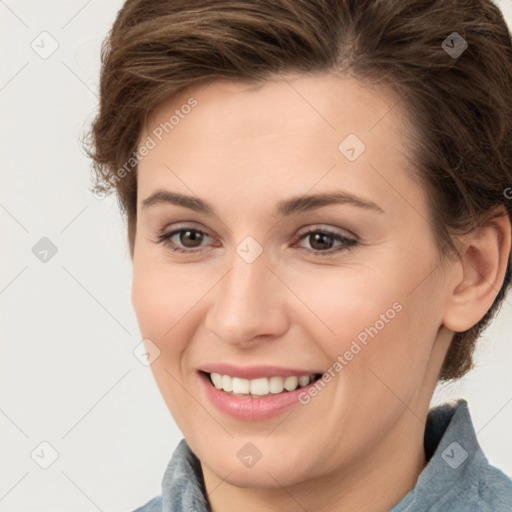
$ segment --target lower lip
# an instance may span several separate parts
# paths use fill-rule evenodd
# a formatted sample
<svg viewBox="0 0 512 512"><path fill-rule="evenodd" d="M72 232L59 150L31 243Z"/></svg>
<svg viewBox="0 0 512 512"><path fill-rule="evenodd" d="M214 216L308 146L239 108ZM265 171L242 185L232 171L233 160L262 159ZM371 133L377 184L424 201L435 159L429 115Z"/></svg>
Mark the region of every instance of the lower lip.
<svg viewBox="0 0 512 512"><path fill-rule="evenodd" d="M312 382L306 386L297 389L293 391L288 391L277 394L270 394L262 398L241 397L232 395L224 391L218 389L212 384L209 376L201 372L198 372L199 376L209 400L222 412L240 420L249 421L256 421L265 420L279 415L295 405L301 404L299 401L299 395L309 390L317 381Z"/></svg>

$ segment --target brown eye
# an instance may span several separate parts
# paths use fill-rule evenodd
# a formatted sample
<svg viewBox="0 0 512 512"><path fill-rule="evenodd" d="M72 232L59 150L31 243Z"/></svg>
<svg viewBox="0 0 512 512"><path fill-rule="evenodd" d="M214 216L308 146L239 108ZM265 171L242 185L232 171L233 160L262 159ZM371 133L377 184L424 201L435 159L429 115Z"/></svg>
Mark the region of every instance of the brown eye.
<svg viewBox="0 0 512 512"><path fill-rule="evenodd" d="M168 233L163 233L158 236L155 243L162 243L165 247L170 249L173 251L185 253L185 252L194 253L199 251L205 249L203 242L207 239L211 238L208 234L198 229L186 227L174 230Z"/></svg>
<svg viewBox="0 0 512 512"><path fill-rule="evenodd" d="M185 247L195 248L200 246L204 236L202 232L195 230L190 229L188 230L181 230L179 233L179 242Z"/></svg>
<svg viewBox="0 0 512 512"><path fill-rule="evenodd" d="M351 249L357 244L357 240L349 238L339 233L324 229L320 230L311 230L301 235L299 241L299 248L308 251L314 255L323 256L333 255L335 253ZM302 243L306 242L309 247L305 247Z"/></svg>
<svg viewBox="0 0 512 512"><path fill-rule="evenodd" d="M308 235L310 245L313 250L324 250L332 248L334 241L334 237L328 233L316 232Z"/></svg>

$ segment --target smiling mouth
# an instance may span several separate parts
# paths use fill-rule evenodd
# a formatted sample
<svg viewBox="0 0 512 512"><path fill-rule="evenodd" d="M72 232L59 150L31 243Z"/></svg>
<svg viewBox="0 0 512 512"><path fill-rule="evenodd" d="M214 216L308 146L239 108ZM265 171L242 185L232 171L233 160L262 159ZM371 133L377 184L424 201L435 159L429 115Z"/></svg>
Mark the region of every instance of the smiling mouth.
<svg viewBox="0 0 512 512"><path fill-rule="evenodd" d="M211 373L200 371L200 373L206 376L211 384L217 389L225 392L234 396L258 398L284 393L287 393L306 386L318 380L322 377L321 373L306 375L282 377L278 376L268 378L264 377L253 379L247 379L226 375L222 375L218 373Z"/></svg>

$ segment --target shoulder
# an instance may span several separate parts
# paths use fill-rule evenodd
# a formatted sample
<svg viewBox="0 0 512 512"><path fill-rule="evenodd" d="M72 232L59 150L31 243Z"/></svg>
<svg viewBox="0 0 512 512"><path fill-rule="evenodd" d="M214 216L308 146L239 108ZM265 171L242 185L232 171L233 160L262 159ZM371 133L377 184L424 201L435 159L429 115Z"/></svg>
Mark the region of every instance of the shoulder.
<svg viewBox="0 0 512 512"><path fill-rule="evenodd" d="M162 507L162 498L161 496L157 496L149 501L147 503L133 511L134 512L162 512L163 508Z"/></svg>

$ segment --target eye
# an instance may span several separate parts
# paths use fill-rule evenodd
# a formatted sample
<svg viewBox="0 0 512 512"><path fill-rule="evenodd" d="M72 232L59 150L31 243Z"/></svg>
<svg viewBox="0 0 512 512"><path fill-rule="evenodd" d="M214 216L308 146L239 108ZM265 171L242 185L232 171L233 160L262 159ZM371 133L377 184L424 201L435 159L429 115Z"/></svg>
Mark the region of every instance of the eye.
<svg viewBox="0 0 512 512"><path fill-rule="evenodd" d="M212 238L205 232L195 228L187 227L176 229L168 233L163 233L158 236L156 242L160 243L174 251L186 253L187 252L199 252L193 249L198 249L202 250L201 243L207 238Z"/></svg>
<svg viewBox="0 0 512 512"><path fill-rule="evenodd" d="M356 240L330 230L324 229L319 229L315 230L311 230L303 234L299 238L299 242L307 241L312 249L308 249L307 247L302 246L298 247L316 255L331 255L338 252L351 249L357 244ZM338 245L334 244L338 241Z"/></svg>

